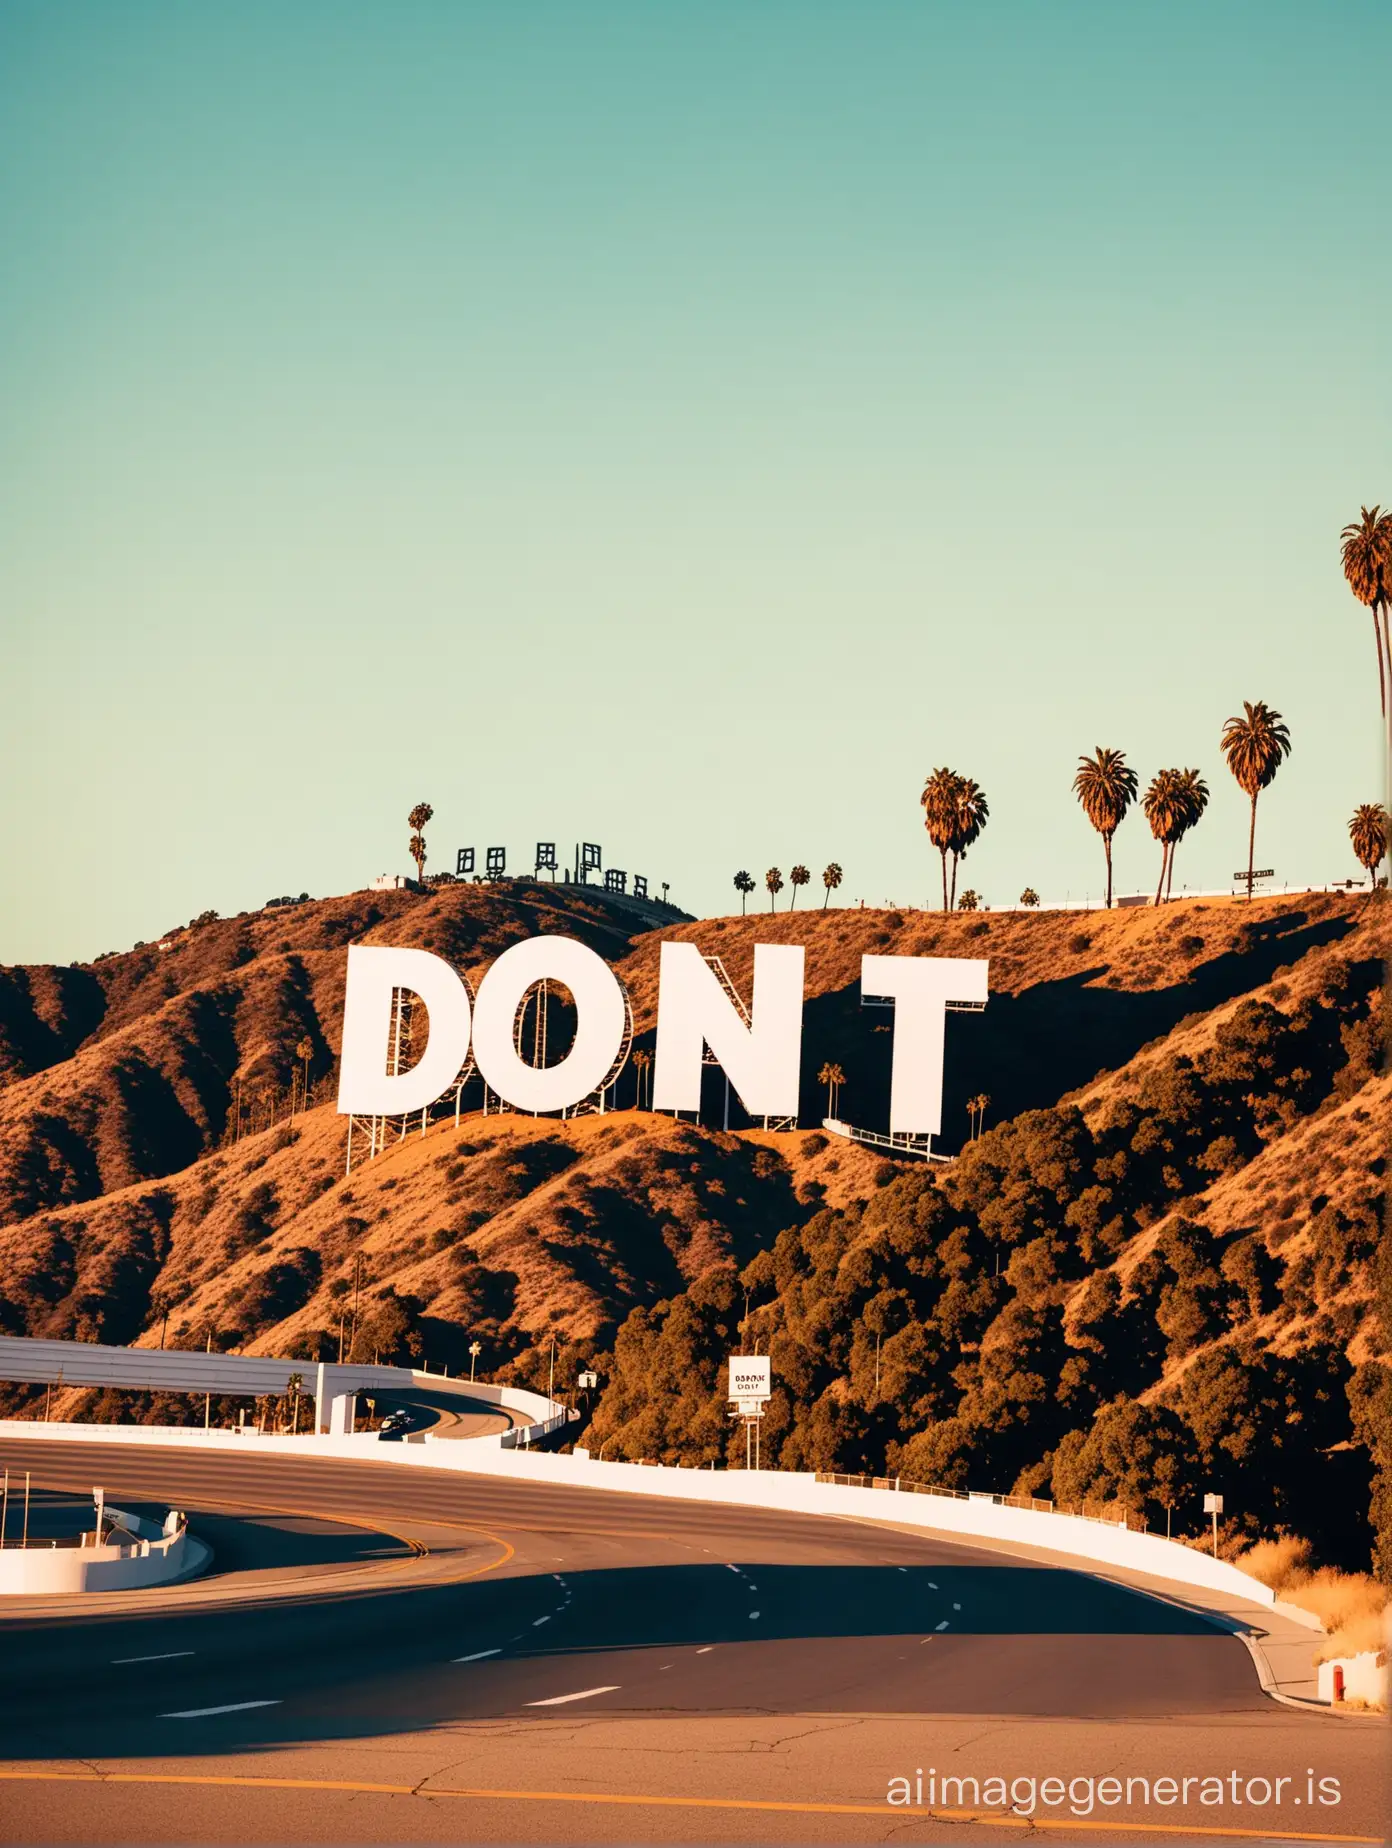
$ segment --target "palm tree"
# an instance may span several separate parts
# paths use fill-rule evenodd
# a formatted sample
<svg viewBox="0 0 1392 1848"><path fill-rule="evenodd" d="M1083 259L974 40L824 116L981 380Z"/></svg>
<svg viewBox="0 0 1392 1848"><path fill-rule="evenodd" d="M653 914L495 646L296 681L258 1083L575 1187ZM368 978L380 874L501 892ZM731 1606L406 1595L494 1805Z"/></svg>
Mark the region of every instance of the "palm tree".
<svg viewBox="0 0 1392 1848"><path fill-rule="evenodd" d="M642 1108L645 1085L653 1061L650 1053L641 1048L634 1052L633 1059L636 1075L636 1091L635 1108Z"/></svg>
<svg viewBox="0 0 1392 1848"><path fill-rule="evenodd" d="M1162 861L1154 903L1157 907L1162 902L1172 847L1177 842L1182 826L1184 809L1179 787L1180 771L1176 769L1164 769L1157 773L1142 797L1142 806L1154 839L1162 845Z"/></svg>
<svg viewBox="0 0 1392 1848"><path fill-rule="evenodd" d="M306 1035L296 1046L295 1051L297 1059L302 1062L304 1067L303 1080L302 1107L308 1109L309 1081L309 1069L314 1051L313 1041Z"/></svg>
<svg viewBox="0 0 1392 1848"><path fill-rule="evenodd" d="M836 1100L840 1088L845 1082L845 1074L840 1064L827 1062L818 1073L818 1082L828 1087L827 1117L835 1119L836 1114Z"/></svg>
<svg viewBox="0 0 1392 1848"><path fill-rule="evenodd" d="M841 885L843 877L843 870L839 863L831 862L824 870L822 877L825 890L823 910L825 910L832 890L837 888Z"/></svg>
<svg viewBox="0 0 1392 1848"><path fill-rule="evenodd" d="M1180 825L1169 853L1169 866L1166 878L1166 901L1171 895L1175 850L1180 841L1201 818L1207 807L1210 792L1207 783L1196 768L1187 768L1177 773L1177 792L1181 807Z"/></svg>
<svg viewBox="0 0 1392 1848"><path fill-rule="evenodd" d="M775 901L777 893L783 889L784 882L780 870L776 867L771 867L765 874L765 883L770 895L770 907L772 912L776 909Z"/></svg>
<svg viewBox="0 0 1392 1848"><path fill-rule="evenodd" d="M810 882L810 873L806 866L801 864L795 864L790 871L790 879L793 890L790 902L790 910L795 907L797 890Z"/></svg>
<svg viewBox="0 0 1392 1848"><path fill-rule="evenodd" d="M1368 873L1371 885L1376 886L1376 867L1388 853L1389 819L1386 809L1380 804L1363 803L1356 808L1348 824L1349 835L1355 856Z"/></svg>
<svg viewBox="0 0 1392 1848"><path fill-rule="evenodd" d="M991 1101L989 1095L982 1093L969 1098L966 1107L969 1113L970 1129L970 1140L979 1139L985 1110Z"/></svg>
<svg viewBox="0 0 1392 1848"><path fill-rule="evenodd" d="M1019 904L1025 908L1037 908L1040 903L1039 894L1031 887L1027 886L1020 895Z"/></svg>
<svg viewBox="0 0 1392 1848"><path fill-rule="evenodd" d="M1103 837L1107 872L1106 905L1110 909L1113 899L1112 838L1137 794L1138 780L1136 773L1127 766L1123 751L1098 746L1093 757L1081 756L1073 787L1088 820Z"/></svg>
<svg viewBox="0 0 1392 1848"><path fill-rule="evenodd" d="M735 888L741 895L742 916L746 914L747 908L747 895L755 890L755 882L750 874L742 869L734 875L733 883Z"/></svg>
<svg viewBox="0 0 1392 1848"><path fill-rule="evenodd" d="M1360 509L1361 519L1343 528L1341 554L1344 574L1355 596L1370 609L1374 623L1378 665L1381 709L1385 719L1388 708L1384 654L1387 650L1387 666L1392 668L1392 648L1388 636L1388 608L1392 590L1392 513L1383 513L1378 506Z"/></svg>
<svg viewBox="0 0 1392 1848"><path fill-rule="evenodd" d="M952 849L958 823L958 790L963 779L946 766L933 770L926 782L920 799L924 812L924 824L931 843L940 853L942 872L942 910L949 910L947 870L947 855Z"/></svg>
<svg viewBox="0 0 1392 1848"><path fill-rule="evenodd" d="M981 902L980 896L973 888L967 888L956 902L959 911L973 912L980 908Z"/></svg>
<svg viewBox="0 0 1392 1848"><path fill-rule="evenodd" d="M423 868L427 857L423 830L433 815L433 808L429 803L421 802L414 806L407 817L412 832L408 848L416 865L418 883L423 881Z"/></svg>
<svg viewBox="0 0 1392 1848"><path fill-rule="evenodd" d="M1247 898L1250 903L1253 885L1255 822L1259 792L1273 781L1283 759L1291 750L1289 734L1280 714L1259 701L1254 704L1244 701L1244 717L1231 717L1225 722L1221 744L1229 769L1251 801Z"/></svg>
<svg viewBox="0 0 1392 1848"><path fill-rule="evenodd" d="M951 843L952 861L952 877L951 898L955 903L958 862L966 857L967 850L979 837L989 817L989 809L984 792L974 780L964 777L958 779L955 795L956 805L956 822Z"/></svg>

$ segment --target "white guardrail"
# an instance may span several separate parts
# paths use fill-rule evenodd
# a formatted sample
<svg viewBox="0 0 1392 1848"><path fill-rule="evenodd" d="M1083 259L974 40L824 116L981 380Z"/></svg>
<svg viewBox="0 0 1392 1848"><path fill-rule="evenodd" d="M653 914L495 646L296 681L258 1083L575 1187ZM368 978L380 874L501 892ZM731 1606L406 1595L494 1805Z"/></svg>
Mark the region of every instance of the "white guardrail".
<svg viewBox="0 0 1392 1848"><path fill-rule="evenodd" d="M449 1441L422 1434L423 1442L383 1444L372 1434L308 1437L272 1437L246 1432L124 1425L41 1424L0 1420L0 1436L76 1442L103 1442L314 1458L333 1458L586 1487L616 1492L890 1522L957 1538L1044 1552L1184 1585L1209 1604L1236 1597L1270 1606L1275 1593L1239 1568L1171 1540L1068 1514L1003 1505L983 1497L965 1500L819 1482L812 1472L715 1470L610 1462L508 1446L512 1433ZM547 1405L553 1430L566 1420L565 1408L520 1389L492 1387L488 1400L520 1411ZM470 1389L482 1399L480 1384Z"/></svg>
<svg viewBox="0 0 1392 1848"><path fill-rule="evenodd" d="M99 1545L44 1545L37 1543L0 1550L0 1595L44 1595L139 1589L171 1583L202 1571L212 1556L210 1548L189 1534L183 1514L172 1514L164 1529L129 1513L107 1507L106 1518L132 1535L130 1542Z"/></svg>

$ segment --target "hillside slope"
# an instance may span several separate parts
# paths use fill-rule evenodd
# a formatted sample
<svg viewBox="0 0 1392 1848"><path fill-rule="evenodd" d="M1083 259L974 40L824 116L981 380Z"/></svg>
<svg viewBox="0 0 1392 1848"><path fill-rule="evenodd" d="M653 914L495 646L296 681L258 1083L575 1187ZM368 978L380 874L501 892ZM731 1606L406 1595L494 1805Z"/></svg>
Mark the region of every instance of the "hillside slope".
<svg viewBox="0 0 1392 1848"><path fill-rule="evenodd" d="M765 1434L770 1460L1124 1499L1158 1512L1167 1481L1233 1473L1234 1502L1262 1527L1292 1518L1291 1495L1350 1504L1342 1545L1365 1550L1369 1458L1350 1419L1346 1387L1380 1378L1379 1218L1391 1108L1379 1066L1383 907L1332 896L1084 914L942 914L859 910L708 920L635 936L598 894L521 882L327 900L194 927L87 968L0 971L0 1327L16 1332L297 1353L420 1356L457 1370L476 1337L486 1365L534 1378L556 1342L562 1380L595 1353L608 1380L594 1430L618 1454L701 1458L727 1449L719 1362L743 1338L771 1347L780 1384ZM632 996L638 1047L651 1049L661 937L695 940L747 991L755 942L801 942L808 953L801 1131L780 1135L752 1127L736 1106L723 1132L723 1082L712 1070L702 1126L631 1108L571 1122L465 1114L344 1173L344 1128L331 1103L347 943L394 942L433 949L476 976L509 943L547 929L578 935L616 966ZM961 1147L969 1095L988 1093L987 1131L950 1170L891 1161L816 1130L826 1103L814 1074L830 1058L846 1071L839 1114L881 1128L888 1109L889 1017L859 1007L861 954L986 955L993 997L985 1014L950 1017L944 1146ZM1252 1459L1281 1440L1291 1483L1264 1490ZM308 1108L297 1077L303 1041L310 1044ZM630 1067L618 1103L635 1103L639 1075Z"/></svg>

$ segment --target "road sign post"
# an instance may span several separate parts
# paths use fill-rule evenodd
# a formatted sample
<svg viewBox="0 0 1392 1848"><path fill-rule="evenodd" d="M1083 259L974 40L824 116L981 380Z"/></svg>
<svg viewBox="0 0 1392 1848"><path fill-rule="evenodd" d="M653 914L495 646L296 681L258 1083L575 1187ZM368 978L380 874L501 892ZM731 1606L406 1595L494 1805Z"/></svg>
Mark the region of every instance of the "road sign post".
<svg viewBox="0 0 1392 1848"><path fill-rule="evenodd" d="M1203 1512L1212 1516L1212 1552L1215 1559L1218 1555L1218 1517L1223 1513L1224 1500L1222 1495L1210 1492L1204 1495Z"/></svg>
<svg viewBox="0 0 1392 1848"><path fill-rule="evenodd" d="M731 1415L740 1417L744 1421L746 1440L746 1469L760 1467L758 1444L759 1424L763 1417L766 1403L771 1396L771 1363L768 1356L735 1356L729 1358L729 1396L731 1403ZM753 1458L751 1464L751 1430L752 1434Z"/></svg>

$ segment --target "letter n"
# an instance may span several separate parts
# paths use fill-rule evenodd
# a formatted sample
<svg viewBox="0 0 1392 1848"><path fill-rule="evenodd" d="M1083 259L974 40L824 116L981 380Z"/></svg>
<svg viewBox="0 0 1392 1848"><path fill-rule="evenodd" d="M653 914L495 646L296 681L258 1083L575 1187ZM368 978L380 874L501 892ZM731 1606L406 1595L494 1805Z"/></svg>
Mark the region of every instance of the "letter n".
<svg viewBox="0 0 1392 1848"><path fill-rule="evenodd" d="M747 1024L726 989L694 943L668 941L661 943L658 1016L653 1082L653 1106L657 1109L700 1109L702 1055L707 1044L750 1115L797 1115L801 1045L804 952L801 946L755 945L751 1015Z"/></svg>

